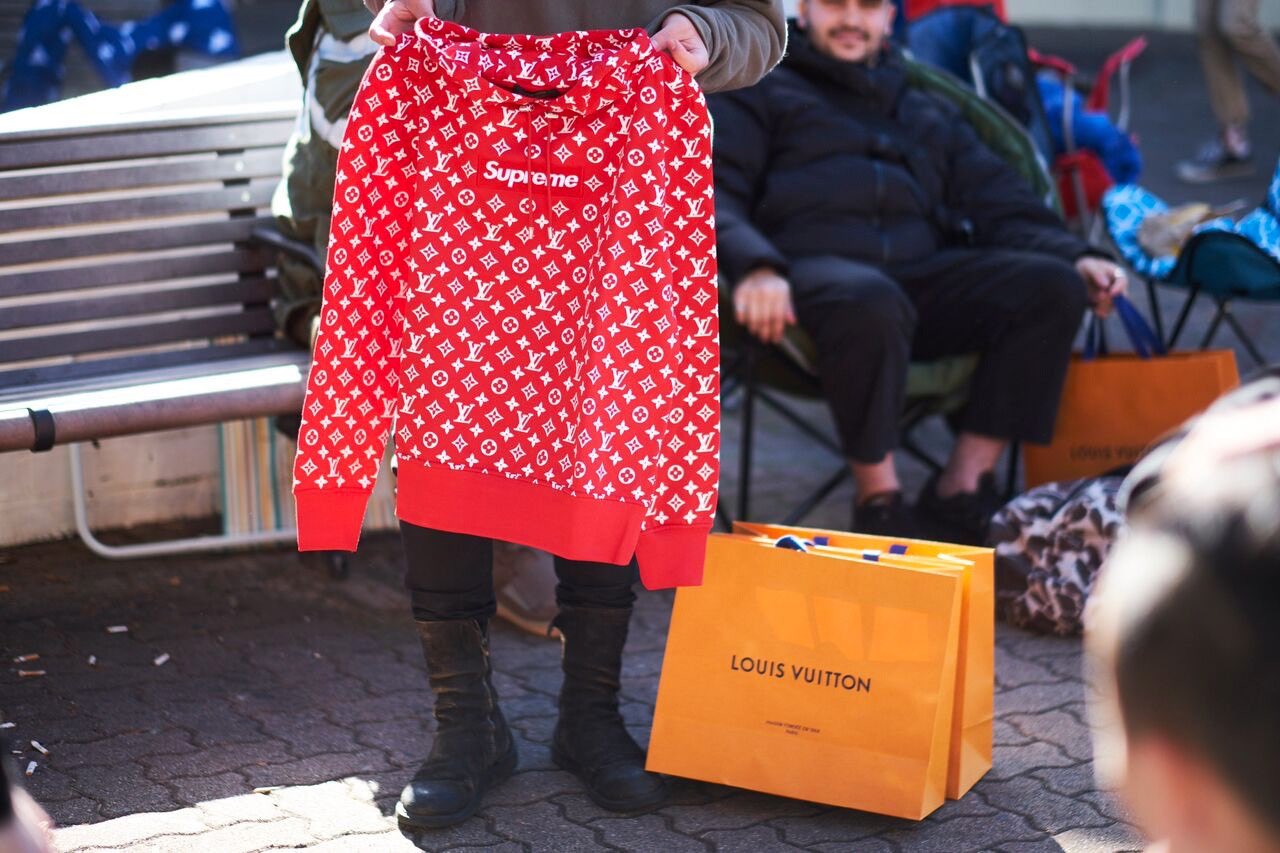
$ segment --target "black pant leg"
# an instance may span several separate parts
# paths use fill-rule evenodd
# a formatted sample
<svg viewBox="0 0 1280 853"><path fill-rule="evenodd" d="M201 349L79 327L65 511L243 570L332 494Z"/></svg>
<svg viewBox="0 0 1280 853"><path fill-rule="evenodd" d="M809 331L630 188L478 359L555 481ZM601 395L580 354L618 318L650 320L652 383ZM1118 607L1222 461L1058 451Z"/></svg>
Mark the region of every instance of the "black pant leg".
<svg viewBox="0 0 1280 853"><path fill-rule="evenodd" d="M798 323L813 341L817 350L817 367L824 393L831 407L845 454L856 462L871 464L882 461L896 446L910 352L917 314L902 288L880 268L837 256L814 256L794 260L789 276Z"/></svg>
<svg viewBox="0 0 1280 853"><path fill-rule="evenodd" d="M493 581L493 543L491 539L436 530L401 522L400 527L406 562L405 584L410 594L414 619L426 621L442 621L492 617L496 611Z"/></svg>
<svg viewBox="0 0 1280 853"><path fill-rule="evenodd" d="M555 596L559 605L619 609L631 608L635 600L634 584L639 580L638 564L634 558L627 565L575 561L556 556L554 561L558 582Z"/></svg>
<svg viewBox="0 0 1280 853"><path fill-rule="evenodd" d="M948 250L910 267L893 270L917 308L918 320L912 358L927 360L965 353L979 353L980 360L960 424L964 431L997 438L1045 443L1051 438L1071 349L1088 302L1085 284L1071 263L1045 254L999 249Z"/></svg>

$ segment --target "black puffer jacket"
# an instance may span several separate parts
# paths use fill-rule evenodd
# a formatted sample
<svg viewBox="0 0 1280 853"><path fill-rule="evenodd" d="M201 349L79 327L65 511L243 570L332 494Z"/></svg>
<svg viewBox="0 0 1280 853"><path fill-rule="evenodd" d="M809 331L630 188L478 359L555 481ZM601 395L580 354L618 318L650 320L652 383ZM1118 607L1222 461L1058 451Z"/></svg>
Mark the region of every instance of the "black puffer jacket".
<svg viewBox="0 0 1280 853"><path fill-rule="evenodd" d="M841 255L890 269L956 244L1039 250L1071 262L1088 250L1033 193L1020 176L983 145L952 104L906 85L906 70L897 54L887 53L874 68L836 60L819 53L803 33L792 28L788 53L781 66L753 87L708 98L714 119L717 235L721 269L734 283L755 266L768 264L785 271L788 258L819 254Z"/></svg>

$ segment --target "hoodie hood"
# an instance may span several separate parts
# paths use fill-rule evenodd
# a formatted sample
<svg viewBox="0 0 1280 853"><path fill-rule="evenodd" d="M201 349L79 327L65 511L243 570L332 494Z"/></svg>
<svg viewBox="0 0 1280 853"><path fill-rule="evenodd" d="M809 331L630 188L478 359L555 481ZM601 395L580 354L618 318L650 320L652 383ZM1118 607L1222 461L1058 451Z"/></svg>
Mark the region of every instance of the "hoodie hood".
<svg viewBox="0 0 1280 853"><path fill-rule="evenodd" d="M565 32L551 35L499 34L484 33L433 17L419 19L413 35L429 43L442 71L458 81L462 91L482 102L527 107L531 93L539 98L538 111L588 115L608 108L617 98L633 90L639 66L657 56L650 39L643 29L604 30Z"/></svg>

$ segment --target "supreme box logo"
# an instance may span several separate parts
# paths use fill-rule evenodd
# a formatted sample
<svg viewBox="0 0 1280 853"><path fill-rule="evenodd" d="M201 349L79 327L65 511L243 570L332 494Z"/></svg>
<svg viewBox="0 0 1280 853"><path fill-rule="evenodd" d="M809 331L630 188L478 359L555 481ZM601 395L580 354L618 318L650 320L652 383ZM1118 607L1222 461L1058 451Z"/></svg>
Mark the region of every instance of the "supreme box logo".
<svg viewBox="0 0 1280 853"><path fill-rule="evenodd" d="M548 170L546 161L537 159L523 160L490 160L481 162L481 179L497 183L506 191L524 193L530 191L549 192L553 195L575 197L581 196L584 191L581 169L553 164Z"/></svg>

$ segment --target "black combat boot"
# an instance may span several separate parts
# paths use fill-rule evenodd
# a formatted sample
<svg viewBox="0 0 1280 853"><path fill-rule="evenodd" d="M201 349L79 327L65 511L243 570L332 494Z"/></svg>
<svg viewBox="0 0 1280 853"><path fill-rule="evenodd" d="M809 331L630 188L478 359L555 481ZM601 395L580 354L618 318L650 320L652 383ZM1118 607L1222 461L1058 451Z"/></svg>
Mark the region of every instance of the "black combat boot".
<svg viewBox="0 0 1280 853"><path fill-rule="evenodd" d="M626 640L631 609L562 606L553 623L562 636L564 679L559 702L560 716L553 736L552 759L557 766L580 777L592 801L611 811L629 811L658 805L666 798L666 785L660 776L645 771L645 754L626 729L618 705L622 651Z"/></svg>
<svg viewBox="0 0 1280 853"><path fill-rule="evenodd" d="M497 696L492 684L486 621L469 619L452 621L420 621L416 622L435 698L434 713L438 725L430 755L403 792L395 810L402 828L438 828L460 823L476 811L485 791L505 780L513 772L517 761L516 747L497 703Z"/></svg>

